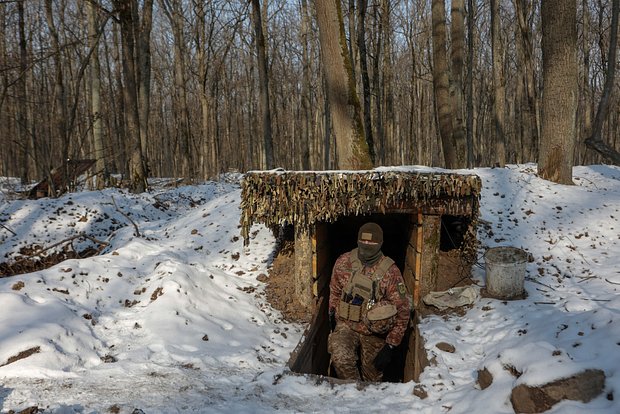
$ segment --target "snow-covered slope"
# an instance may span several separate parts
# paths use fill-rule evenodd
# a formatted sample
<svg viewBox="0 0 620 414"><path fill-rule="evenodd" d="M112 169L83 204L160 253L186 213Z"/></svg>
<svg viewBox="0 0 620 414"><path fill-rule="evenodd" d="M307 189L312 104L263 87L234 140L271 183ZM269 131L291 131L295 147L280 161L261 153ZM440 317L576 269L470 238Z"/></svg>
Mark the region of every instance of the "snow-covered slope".
<svg viewBox="0 0 620 414"><path fill-rule="evenodd" d="M134 195L118 190L73 193L56 200L31 201L0 199L0 222L18 235L0 227L0 262L15 258L21 248L35 245L46 247L82 232L108 244L99 255L81 260L68 260L46 270L0 279L0 407L3 412L35 406L53 413L132 412L137 409L147 413L196 412L338 412L513 413L509 399L511 388L520 383L536 385L589 368L603 369L607 377L605 393L588 404L564 401L549 412L574 413L583 412L620 413L620 295L620 169L606 166L575 167L575 186L558 186L535 177L535 165L503 168L471 170L482 177L484 187L481 201L480 264L473 271L478 284L485 285L482 255L487 247L511 245L526 249L535 260L527 265L527 299L507 302L482 298L464 316L430 317L421 324L427 348L438 363L423 372L421 382L429 394L425 400L412 395L414 383L365 386L317 384L315 378L285 374L285 364L305 327L285 322L266 302L258 275L268 271L275 245L272 234L262 226L254 226L250 246L244 247L238 231L240 192L236 184L221 182ZM496 378L488 389L476 388L476 371L485 366ZM83 237L72 244L78 250L97 244ZM455 346L455 353L441 352L434 344L448 342ZM511 366L523 374L516 380L503 367ZM10 363L10 359L24 352L31 355Z"/></svg>

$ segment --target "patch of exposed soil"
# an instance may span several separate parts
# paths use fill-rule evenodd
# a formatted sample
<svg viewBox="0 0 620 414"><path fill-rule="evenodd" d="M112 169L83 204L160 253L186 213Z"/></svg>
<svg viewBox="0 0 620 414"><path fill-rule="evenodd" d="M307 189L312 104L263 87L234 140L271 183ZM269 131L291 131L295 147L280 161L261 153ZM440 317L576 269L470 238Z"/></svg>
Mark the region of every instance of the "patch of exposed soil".
<svg viewBox="0 0 620 414"><path fill-rule="evenodd" d="M93 248L88 248L80 252L76 252L72 250L65 250L48 254L44 256L29 257L30 252L21 248L20 253L24 255L11 262L4 262L0 263L0 277L5 277L29 273L49 268L68 259L80 259L96 255L99 252ZM31 250L36 251L33 246Z"/></svg>
<svg viewBox="0 0 620 414"><path fill-rule="evenodd" d="M311 312L303 306L295 299L294 272L294 241L283 241L281 247L274 260L267 280L266 295L267 299L272 306L283 314L284 319L291 322L308 323L311 319Z"/></svg>
<svg viewBox="0 0 620 414"><path fill-rule="evenodd" d="M471 274L471 265L467 263L462 259L460 250L456 249L448 251L439 251L437 291L443 291L451 288L472 285Z"/></svg>

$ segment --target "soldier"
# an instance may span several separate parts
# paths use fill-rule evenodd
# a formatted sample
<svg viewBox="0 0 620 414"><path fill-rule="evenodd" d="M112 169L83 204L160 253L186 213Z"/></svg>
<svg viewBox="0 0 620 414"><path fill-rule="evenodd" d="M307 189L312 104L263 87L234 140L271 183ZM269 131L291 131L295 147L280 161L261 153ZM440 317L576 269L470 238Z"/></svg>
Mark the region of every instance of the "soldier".
<svg viewBox="0 0 620 414"><path fill-rule="evenodd" d="M383 239L383 232L380 226L375 223L365 223L358 231L358 247L340 256L334 265L330 284L329 317L331 331L328 340L328 349L338 378L371 381L380 381L386 368L391 360L395 349L401 342L408 324L410 313L410 304L401 273L391 258L384 256L381 250Z"/></svg>

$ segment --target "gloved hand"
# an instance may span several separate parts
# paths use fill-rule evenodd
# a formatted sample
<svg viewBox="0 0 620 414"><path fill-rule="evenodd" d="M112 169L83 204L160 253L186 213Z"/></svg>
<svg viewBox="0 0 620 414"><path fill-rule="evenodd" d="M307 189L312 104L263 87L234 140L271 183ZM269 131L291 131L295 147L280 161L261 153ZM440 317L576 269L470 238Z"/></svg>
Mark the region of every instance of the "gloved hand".
<svg viewBox="0 0 620 414"><path fill-rule="evenodd" d="M336 324L335 309L331 308L330 310L329 308L329 321L330 331L332 332L335 330Z"/></svg>
<svg viewBox="0 0 620 414"><path fill-rule="evenodd" d="M376 369L380 371L384 371L389 364L392 358L393 351L395 347L391 345L386 343L374 359L373 364Z"/></svg>

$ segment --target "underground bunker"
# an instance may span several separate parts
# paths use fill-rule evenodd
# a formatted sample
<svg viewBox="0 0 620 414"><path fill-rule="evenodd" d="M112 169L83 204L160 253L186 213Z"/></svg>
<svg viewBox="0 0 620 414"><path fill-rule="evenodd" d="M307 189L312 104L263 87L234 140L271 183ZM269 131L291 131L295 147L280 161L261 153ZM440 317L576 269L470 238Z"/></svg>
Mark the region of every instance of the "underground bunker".
<svg viewBox="0 0 620 414"><path fill-rule="evenodd" d="M332 374L327 346L329 331L327 304L332 267L338 256L356 247L358 228L367 221L374 221L384 229L383 253L394 260L402 274L412 302L412 316L408 330L389 368L385 372L384 381L415 381L428 363L423 341L417 329L418 321L433 310L425 306L422 299L427 293L445 290L468 282L476 251L476 229L481 182L479 176L424 171L403 167L385 171L322 172L270 171L247 173L242 183L241 228L244 239L249 242L249 229L253 223L263 223L276 232L284 226L294 229L290 233L294 243L294 268L288 283L294 285L295 300L312 312L312 318L300 342L291 355L288 366L293 372L328 376Z"/></svg>

